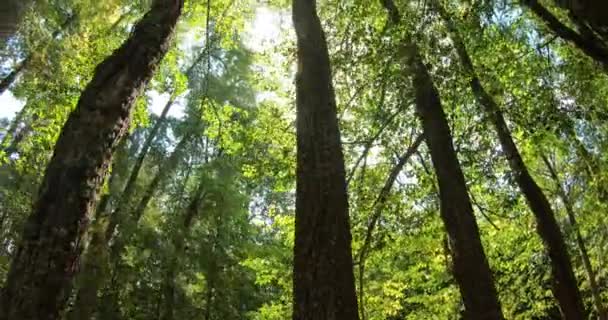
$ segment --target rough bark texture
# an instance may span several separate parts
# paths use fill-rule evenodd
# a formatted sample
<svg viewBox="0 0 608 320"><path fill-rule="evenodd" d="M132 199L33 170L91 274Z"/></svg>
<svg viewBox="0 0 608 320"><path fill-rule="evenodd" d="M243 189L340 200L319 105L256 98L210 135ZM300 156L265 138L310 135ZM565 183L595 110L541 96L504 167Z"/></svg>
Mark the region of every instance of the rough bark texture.
<svg viewBox="0 0 608 320"><path fill-rule="evenodd" d="M32 213L26 222L22 237L14 256L0 302L0 319L41 320L60 319L72 286L72 280L78 269L84 234L86 230L116 145L127 130L134 101L150 78L169 46L169 42L183 5L182 0L155 0L149 13L135 27L132 36L118 49L96 68L94 76L83 92L76 108L69 117L58 139L53 156L46 170Z"/></svg>
<svg viewBox="0 0 608 320"><path fill-rule="evenodd" d="M573 30L563 23L548 10L536 0L521 0L521 3L531 9L547 26L551 31L561 38L573 44L591 58L603 66L604 69L608 71L608 46L600 39L593 34L595 33L586 33L582 35Z"/></svg>
<svg viewBox="0 0 608 320"><path fill-rule="evenodd" d="M546 250L551 260L552 278L552 291L559 304L564 319L585 319L584 307L565 242L553 211L547 198L529 172L513 139L510 131L499 107L493 98L485 89L476 75L472 61L456 28L448 15L438 4L436 8L443 17L450 32L457 52L465 71L470 79L470 87L477 101L481 106L496 130L500 144L509 164L511 170L519 187L536 219L538 233L542 239Z"/></svg>
<svg viewBox="0 0 608 320"><path fill-rule="evenodd" d="M460 290L465 307L465 319L503 319L500 303L494 285L493 276L486 258L468 193L464 176L460 167L452 141L451 133L440 101L439 95L416 48L412 45L410 49L411 53L410 64L414 73L413 82L416 93L416 109L422 121L426 138L426 142L429 148L439 187L441 216L448 234L453 262L453 270L454 276L459 285Z"/></svg>
<svg viewBox="0 0 608 320"><path fill-rule="evenodd" d="M294 252L294 297L293 320L358 320L358 311L354 279L344 162L338 123L334 91L331 79L331 71L326 40L316 9L316 2L312 0L293 0L293 19L297 36L298 71L296 80L297 130L297 173L295 245Z"/></svg>
<svg viewBox="0 0 608 320"><path fill-rule="evenodd" d="M465 308L464 313L464 319L477 320L495 320L504 318L496 289L494 285L493 275L484 252L464 176L459 163L453 144L451 132L442 106L439 94L426 67L415 42L411 41L405 41L403 49L407 65L413 74L412 82L415 93L416 110L423 126L426 143L430 151L432 161L438 181L440 202L440 213L446 229L450 246L453 263L452 268L454 276L458 284ZM392 0L382 0L384 6L389 13L392 24L396 27L400 22L400 15Z"/></svg>
<svg viewBox="0 0 608 320"><path fill-rule="evenodd" d="M577 245L580 253L584 269L589 281L593 300L598 316L598 320L607 320L608 316L602 302L601 291L596 280L596 275L593 269L589 255L582 235L578 227L575 212L569 197L565 190L557 173L546 156L543 155L542 158L547 167L552 178L557 187L558 195L565 207L569 222L574 231Z"/></svg>

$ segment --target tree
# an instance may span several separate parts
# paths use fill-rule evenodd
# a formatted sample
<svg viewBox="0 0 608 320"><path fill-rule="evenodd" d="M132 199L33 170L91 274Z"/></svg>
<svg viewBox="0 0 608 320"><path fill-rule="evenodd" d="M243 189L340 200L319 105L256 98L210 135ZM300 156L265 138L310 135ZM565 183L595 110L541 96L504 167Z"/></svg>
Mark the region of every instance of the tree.
<svg viewBox="0 0 608 320"><path fill-rule="evenodd" d="M25 225L21 241L12 262L6 285L1 298L0 319L58 319L64 310L66 301L70 293L72 279L77 271L84 237L98 193L102 184L115 147L128 128L130 116L135 99L149 79L170 45L170 39L182 9L183 2L178 0L156 0L144 18L136 25L132 36L97 68L94 77L83 92L75 110L68 119L56 144L54 155L47 168L33 211Z"/></svg>
<svg viewBox="0 0 608 320"><path fill-rule="evenodd" d="M563 314L566 319L580 319L584 317L585 311L571 263L569 253L554 213L547 198L530 173L512 137L508 126L499 106L482 84L475 71L473 63L455 26L448 14L439 3L435 2L435 7L443 18L450 33L459 58L470 80L470 86L476 100L483 108L485 113L497 132L498 139L517 183L537 221L537 230L544 242L548 254L551 260L553 283L553 293L558 301Z"/></svg>
<svg viewBox="0 0 608 320"><path fill-rule="evenodd" d="M17 30L22 17L28 6L31 2L31 0L9 0L3 1L0 5L0 27L0 45L4 45L6 42Z"/></svg>
<svg viewBox="0 0 608 320"><path fill-rule="evenodd" d="M294 301L293 320L317 319L338 320L336 319L355 320L359 318L355 290L346 186L344 163L337 117L337 110L331 76L331 70L327 45L320 21L316 14L316 0L294 0L292 11L297 40L298 71L296 80L297 132L297 177L294 261Z"/></svg>
<svg viewBox="0 0 608 320"><path fill-rule="evenodd" d="M465 319L502 319L503 315L491 271L481 241L471 202L468 193L464 175L460 167L453 144L450 129L443 110L439 94L423 61L417 45L414 40L404 40L403 48L406 64L413 73L412 84L414 88L416 108L423 126L426 142L429 148L439 187L440 205L440 211L449 239L450 249L453 261L453 273L458 283L465 307ZM401 17L397 7L391 0L381 1L389 14L391 23L395 25L399 25Z"/></svg>

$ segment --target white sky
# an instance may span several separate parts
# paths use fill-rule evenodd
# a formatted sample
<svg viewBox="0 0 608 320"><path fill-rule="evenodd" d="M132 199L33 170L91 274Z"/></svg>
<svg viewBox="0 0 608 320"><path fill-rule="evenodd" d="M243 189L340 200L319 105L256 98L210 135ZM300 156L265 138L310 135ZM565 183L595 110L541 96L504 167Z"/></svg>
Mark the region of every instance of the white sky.
<svg viewBox="0 0 608 320"><path fill-rule="evenodd" d="M246 26L245 45L255 52L261 52L270 49L276 45L281 37L282 31L291 21L286 21L286 17L278 12L266 7L258 7L254 19ZM4 94L0 95L0 118L13 118L15 114L23 107L26 101L17 100L10 91L6 91ZM151 100L150 109L155 114L159 115L164 107L169 98L169 94L160 94L154 90L146 93ZM168 115L179 118L184 115L184 108L185 104L183 100L177 102L172 107ZM186 42L195 42L194 37L186 35L184 38ZM185 48L190 45L185 43Z"/></svg>

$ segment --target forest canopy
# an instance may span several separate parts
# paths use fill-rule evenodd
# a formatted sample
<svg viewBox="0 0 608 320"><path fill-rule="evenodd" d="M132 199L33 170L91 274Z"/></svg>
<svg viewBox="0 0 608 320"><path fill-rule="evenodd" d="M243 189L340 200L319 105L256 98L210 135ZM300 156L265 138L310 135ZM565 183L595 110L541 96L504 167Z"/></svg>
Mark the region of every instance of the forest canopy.
<svg viewBox="0 0 608 320"><path fill-rule="evenodd" d="M0 7L0 320L231 319L270 320L535 319L608 319L608 2L601 0L264 0L5 0Z"/></svg>

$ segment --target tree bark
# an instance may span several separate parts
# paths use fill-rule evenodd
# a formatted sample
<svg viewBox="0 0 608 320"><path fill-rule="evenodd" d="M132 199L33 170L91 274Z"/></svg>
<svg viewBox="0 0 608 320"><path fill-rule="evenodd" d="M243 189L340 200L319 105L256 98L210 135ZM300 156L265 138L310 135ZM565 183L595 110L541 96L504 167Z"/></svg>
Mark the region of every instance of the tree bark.
<svg viewBox="0 0 608 320"><path fill-rule="evenodd" d="M470 79L470 86L476 100L481 106L496 130L500 144L509 164L511 170L519 187L536 219L538 233L542 239L546 250L551 260L552 278L552 291L559 304L564 319L585 319L584 307L573 270L567 248L553 210L547 198L529 172L517 147L512 138L510 131L499 107L493 98L485 89L476 75L472 61L467 51L463 41L451 19L437 2L436 8L445 21L452 38L455 48L467 75Z"/></svg>
<svg viewBox="0 0 608 320"><path fill-rule="evenodd" d="M30 0L4 0L0 2L0 46L3 46L12 35L16 32L18 28L22 18L28 6L32 1Z"/></svg>
<svg viewBox="0 0 608 320"><path fill-rule="evenodd" d="M488 319L504 319L494 282L493 276L482 245L470 198L467 189L465 178L456 155L449 126L443 109L438 91L434 84L415 42L406 40L403 49L407 65L413 74L412 82L415 93L416 110L423 125L426 143L430 150L431 158L438 181L440 202L440 213L446 229L450 246L453 263L453 274L458 284L465 308L463 318L477 320ZM391 0L382 0L383 4L389 13L393 26L399 25L401 19L397 8Z"/></svg>
<svg viewBox="0 0 608 320"><path fill-rule="evenodd" d="M84 90L74 112L69 117L58 139L53 156L48 165L31 215L27 220L21 239L11 264L5 287L2 292L0 304L0 319L41 320L52 320L61 318L72 286L72 280L78 269L84 234L87 230L90 218L114 151L119 141L128 129L131 112L136 98L151 77L156 67L168 49L171 36L182 10L183 0L155 0L151 9L135 27L132 36L118 49L98 66L91 81Z"/></svg>
<svg viewBox="0 0 608 320"><path fill-rule="evenodd" d="M359 320L355 288L344 162L337 116L335 96L331 78L331 70L327 45L318 15L316 14L316 0L293 0L293 20L297 37L298 70L296 79L297 133L297 172L294 265L294 297L293 320Z"/></svg>
<svg viewBox="0 0 608 320"><path fill-rule="evenodd" d="M608 48L602 40L592 35L584 36L573 30L563 23L541 4L540 4L538 0L521 0L521 3L531 9L546 25L551 31L564 40L573 44L584 53L601 65L605 71L608 71Z"/></svg>
<svg viewBox="0 0 608 320"><path fill-rule="evenodd" d="M416 108L423 125L426 138L426 142L429 147L439 186L440 204L440 213L447 231L452 255L454 276L459 285L460 290L465 307L465 319L503 319L500 303L494 284L493 276L483 249L464 177L453 146L451 134L440 100L439 95L418 52L418 48L413 48L411 62L414 72L413 83L416 93Z"/></svg>
<svg viewBox="0 0 608 320"><path fill-rule="evenodd" d="M547 167L552 178L557 187L558 195L561 199L565 207L569 222L574 231L577 245L580 253L583 266L589 280L594 305L597 311L599 320L608 320L608 316L602 302L601 292L596 280L596 275L593 269L587 249L583 238L579 229L573 207L569 197L566 192L556 171L546 156L542 154L542 159Z"/></svg>
<svg viewBox="0 0 608 320"><path fill-rule="evenodd" d="M601 0L553 0L557 5L567 10L575 22L583 27L588 29L602 37L604 41L608 41L608 2Z"/></svg>

